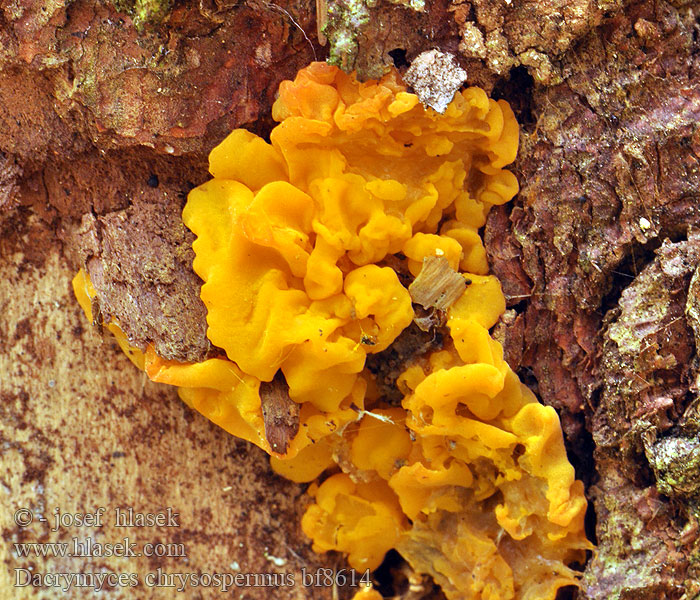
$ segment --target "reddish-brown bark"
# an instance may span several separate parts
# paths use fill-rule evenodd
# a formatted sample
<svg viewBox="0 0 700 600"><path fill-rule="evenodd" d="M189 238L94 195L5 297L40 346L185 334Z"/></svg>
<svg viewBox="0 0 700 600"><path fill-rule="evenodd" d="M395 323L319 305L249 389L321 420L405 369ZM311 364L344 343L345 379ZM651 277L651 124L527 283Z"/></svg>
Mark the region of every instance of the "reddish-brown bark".
<svg viewBox="0 0 700 600"><path fill-rule="evenodd" d="M513 203L493 210L484 232L492 269L501 281L510 308L495 331L511 364L560 414L573 460L592 494L591 529L597 528L598 554L587 566L580 598L673 598L696 594L698 474L695 469L697 287L691 283L698 262L697 241L690 233L700 226L700 29L696 2L495 2L434 0L426 3L426 13L384 2L368 9L352 52L334 47L335 57L369 76L394 61L403 69L418 53L435 47L455 53L470 80L512 103L523 128L516 170L522 191ZM271 128L269 111L278 83L330 48L317 42L315 5L305 2L177 2L164 20L138 28L108 2L26 0L2 5L0 17L0 223L21 236L0 238L0 259L20 273L53 273L57 296L68 308L67 273L88 258L75 237L84 214L97 223L136 222L159 206L176 215L188 191L206 178L206 154L229 130L242 125L264 134ZM2 357L16 362L21 339L33 347L33 363L12 367L12 398L36 394L35 382L67 349L46 339L52 307L40 304L31 319L15 302L3 305L7 324ZM54 445L41 441L31 448L34 467L47 469L58 460ZM153 288L135 278L118 282L135 298L153 297ZM163 334L162 304L155 303L146 337ZM148 243L129 240L115 249L142 260ZM328 2L335 14L325 37L341 28L344 2ZM94 345L93 333L80 330L69 351ZM283 484L253 469L273 498ZM166 226L160 238L187 245L183 236ZM42 407L50 398L38 395L39 432L47 427ZM122 382L125 406L138 395L130 382ZM3 294L10 298L17 283L5 279ZM193 460L211 451L204 441ZM75 366L64 376L76 379Z"/></svg>

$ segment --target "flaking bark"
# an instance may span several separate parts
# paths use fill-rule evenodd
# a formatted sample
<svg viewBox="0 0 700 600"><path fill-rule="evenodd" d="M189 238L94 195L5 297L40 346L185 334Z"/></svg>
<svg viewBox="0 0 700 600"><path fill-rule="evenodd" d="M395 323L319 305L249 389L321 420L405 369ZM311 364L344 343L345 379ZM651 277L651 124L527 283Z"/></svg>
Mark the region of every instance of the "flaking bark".
<svg viewBox="0 0 700 600"><path fill-rule="evenodd" d="M3 5L0 21L0 225L25 237L0 236L0 258L15 269L15 253L22 252L17 273L63 274L50 280L65 311L71 309L63 287L69 269L43 257L66 256L73 270L82 263L74 235L84 215L117 220L124 210L138 221L155 202L177 213L188 190L206 179L206 153L234 127L244 125L264 134L270 129L269 111L277 85L315 57L334 59L367 77L380 75L390 63L404 70L419 53L435 48L453 53L473 83L509 101L523 127L516 169L522 192L512 204L492 209L485 231L491 267L502 285L510 307L495 330L512 367L559 411L578 474L592 489L591 534L597 527L599 555L588 563L580 599L693 597L698 567L696 407L697 383L697 286L690 283L697 266L696 240L688 232L700 226L700 58L697 2L552 1L497 3L487 0L386 3L321 2L322 15L307 2L180 2L152 23L138 26L112 3L83 0L50 2L38 0ZM54 314L47 303L28 320L17 304L7 304L2 356L11 361L12 398L38 398L36 427L39 434L54 427L42 404L56 406L48 395L37 395L36 380L53 378L53 366L68 350L47 341L46 323ZM414 326L392 354L371 355L367 365L386 382L435 342L430 322L426 334ZM41 436L27 448L26 479L44 484L59 451ZM117 377L113 395L123 395L117 414L140 397L137 387ZM5 277L0 297L11 298L21 288L31 303L32 289ZM211 443L198 438L188 462L209 460ZM62 372L71 395L83 385L79 366ZM264 481L265 497L279 498L288 493L275 478ZM30 346L37 364L21 366L20 340ZM92 348L82 332L71 350ZM353 6L362 17L348 38ZM325 47L316 39L317 23L324 23ZM25 468L8 461L14 482ZM160 425L142 429L155 441ZM284 530L298 552L298 533ZM258 532L241 542L260 546ZM101 471L102 482L117 481L110 471ZM267 597L267 590L252 590L251 597ZM84 358L96 361L94 348Z"/></svg>

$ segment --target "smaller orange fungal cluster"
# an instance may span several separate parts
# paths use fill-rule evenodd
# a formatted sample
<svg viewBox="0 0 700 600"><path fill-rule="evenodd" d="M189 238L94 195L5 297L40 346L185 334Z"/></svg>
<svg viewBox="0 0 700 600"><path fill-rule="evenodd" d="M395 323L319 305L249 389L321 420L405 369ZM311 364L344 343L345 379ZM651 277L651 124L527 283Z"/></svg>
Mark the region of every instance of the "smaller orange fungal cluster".
<svg viewBox="0 0 700 600"><path fill-rule="evenodd" d="M279 122L268 142L244 130L235 130L210 155L211 180L191 192L182 219L196 235L194 269L204 282L200 293L208 312L208 338L226 354L197 364L162 360L152 349L134 350L116 324L109 324L123 347L152 380L178 386L184 401L230 432L269 452L274 470L297 482L311 482L312 501L301 524L317 551L341 550L355 569L377 568L388 550L395 547L417 571L431 575L449 598L493 600L554 598L559 588L578 581L571 563L582 561L589 546L583 531L585 495L566 456L559 419L552 408L542 406L503 360L502 348L488 333L506 307L498 280L490 275L480 232L490 207L511 200L518 188L514 175L504 168L515 159L519 128L507 102L491 100L479 87L459 92L443 115L424 108L393 71L379 81L361 82L329 65L316 62L282 85L272 115ZM367 362L369 356L389 352L404 331L418 323L423 330L444 332L441 346L406 361L396 383L400 400L387 398ZM448 272L455 297L441 305L420 306L418 289L428 264ZM281 403L293 425L285 437L270 435L269 402ZM94 290L82 270L74 281L75 292L89 316ZM364 597L379 597L375 590L363 590Z"/></svg>

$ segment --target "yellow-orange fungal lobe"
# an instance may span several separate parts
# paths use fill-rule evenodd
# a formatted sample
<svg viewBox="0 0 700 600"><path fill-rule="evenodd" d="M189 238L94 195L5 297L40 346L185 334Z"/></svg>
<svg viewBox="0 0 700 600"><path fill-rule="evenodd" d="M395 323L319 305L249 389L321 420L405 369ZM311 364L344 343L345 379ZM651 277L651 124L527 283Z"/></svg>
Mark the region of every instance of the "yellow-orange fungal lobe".
<svg viewBox="0 0 700 600"><path fill-rule="evenodd" d="M417 571L432 575L449 599L553 599L560 587L576 583L578 574L568 566L583 559L590 546L583 533L584 494L566 457L560 423L553 409L541 406L504 361L502 348L488 333L506 308L499 281L490 275L480 231L491 207L509 201L519 190L515 176L504 168L516 158L519 128L509 105L473 87L458 93L443 115L424 108L393 71L380 80L361 83L332 66L315 62L281 85L272 113L278 123L267 142L246 131L236 130L209 155L213 179L191 192L182 219L196 235L194 269L204 282L200 293L208 312L208 338L226 354L195 365L162 360L149 348L142 364L151 379L179 386L182 399L230 432L270 452L274 470L297 482L311 482L325 472L326 478L310 487L313 500L301 523L317 551L341 550L355 569L376 568L389 548L396 548ZM367 357L388 350L416 316L408 288L428 260L445 259L453 277L464 277L464 292L446 308L443 347L405 365L396 382L402 401L388 401L366 365ZM288 387L288 401L298 404L298 429L283 453L273 451L265 434L266 384L274 379ZM89 280L83 276L75 290L89 316ZM360 590L356 598L380 598L375 589Z"/></svg>

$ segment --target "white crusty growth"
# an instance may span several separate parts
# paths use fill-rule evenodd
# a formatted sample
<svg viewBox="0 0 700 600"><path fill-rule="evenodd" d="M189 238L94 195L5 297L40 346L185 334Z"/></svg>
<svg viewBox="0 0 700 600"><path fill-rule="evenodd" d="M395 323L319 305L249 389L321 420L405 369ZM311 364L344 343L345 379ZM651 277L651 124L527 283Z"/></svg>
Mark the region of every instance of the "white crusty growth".
<svg viewBox="0 0 700 600"><path fill-rule="evenodd" d="M442 52L438 50L431 50L422 53L415 58L410 67L405 73L403 78L413 89L423 105L428 106L440 113L444 113L455 94L467 79L467 72L459 66L452 54Z"/></svg>

